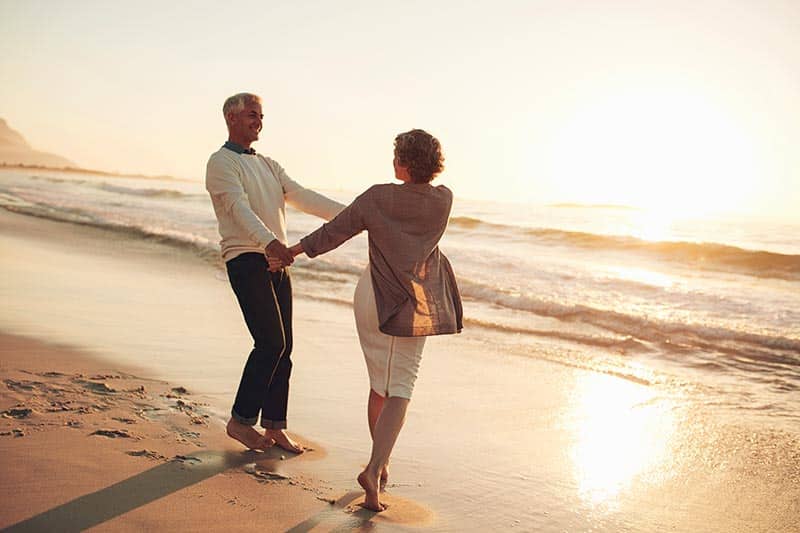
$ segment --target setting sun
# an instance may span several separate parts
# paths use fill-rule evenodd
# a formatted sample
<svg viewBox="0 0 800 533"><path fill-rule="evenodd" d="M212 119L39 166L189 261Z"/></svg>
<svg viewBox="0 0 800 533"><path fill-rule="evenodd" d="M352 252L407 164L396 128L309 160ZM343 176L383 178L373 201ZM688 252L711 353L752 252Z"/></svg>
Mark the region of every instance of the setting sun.
<svg viewBox="0 0 800 533"><path fill-rule="evenodd" d="M606 98L599 98L577 110L554 138L552 149L553 174L564 184L563 194L577 196L576 200L587 203L617 203L678 216L694 216L741 209L749 191L757 184L758 172L754 140L747 137L735 113L688 87L668 89L654 88L627 89Z"/></svg>

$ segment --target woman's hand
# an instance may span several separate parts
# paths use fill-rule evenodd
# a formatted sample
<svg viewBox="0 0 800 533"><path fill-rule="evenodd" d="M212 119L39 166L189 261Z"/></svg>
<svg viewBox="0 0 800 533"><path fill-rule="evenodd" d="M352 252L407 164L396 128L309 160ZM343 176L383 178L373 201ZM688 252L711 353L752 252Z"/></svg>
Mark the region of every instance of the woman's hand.
<svg viewBox="0 0 800 533"><path fill-rule="evenodd" d="M276 272L284 268L289 265L284 260L278 257L274 256L267 256L268 266L268 270L271 272ZM294 257L301 254L305 252L303 248L301 243L298 243L293 246L285 249L291 256L293 262Z"/></svg>
<svg viewBox="0 0 800 533"><path fill-rule="evenodd" d="M274 239L265 247L265 254L270 258L275 258L282 262L284 266L288 266L294 261L294 257L286 246L281 243L278 239Z"/></svg>
<svg viewBox="0 0 800 533"><path fill-rule="evenodd" d="M276 257L267 256L268 268L269 272L276 272L281 270L285 266L281 260Z"/></svg>

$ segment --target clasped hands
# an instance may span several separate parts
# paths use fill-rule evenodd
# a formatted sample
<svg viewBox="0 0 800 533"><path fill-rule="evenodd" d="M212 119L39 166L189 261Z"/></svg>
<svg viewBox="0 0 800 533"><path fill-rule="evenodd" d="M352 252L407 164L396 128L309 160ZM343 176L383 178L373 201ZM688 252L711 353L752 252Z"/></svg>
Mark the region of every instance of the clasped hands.
<svg viewBox="0 0 800 533"><path fill-rule="evenodd" d="M265 253L268 263L270 272L276 272L292 264L296 256L305 252L300 242L290 247L286 247L283 243L274 238L265 248Z"/></svg>

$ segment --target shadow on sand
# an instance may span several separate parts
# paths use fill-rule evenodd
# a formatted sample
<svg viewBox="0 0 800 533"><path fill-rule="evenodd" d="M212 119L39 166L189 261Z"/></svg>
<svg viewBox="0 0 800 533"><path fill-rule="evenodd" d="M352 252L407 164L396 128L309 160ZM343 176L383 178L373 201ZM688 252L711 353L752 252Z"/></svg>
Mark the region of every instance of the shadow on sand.
<svg viewBox="0 0 800 533"><path fill-rule="evenodd" d="M342 519L342 509L346 507L355 500L364 495L363 491L354 491L346 494L334 502L332 507L319 513L290 529L285 533L306 533L311 531L319 525L326 522L337 522L335 528L331 529L331 533L346 532L355 532L370 531L376 526L371 520L377 513L373 511L363 508L348 514Z"/></svg>
<svg viewBox="0 0 800 533"><path fill-rule="evenodd" d="M10 526L2 531L13 533L50 531L71 532L83 531L230 469L241 467L249 463L279 460L281 453L270 450L266 452L203 451L187 456L179 456L172 460L93 493L85 495ZM291 533L301 533L310 531L322 523L335 524L333 531L370 531L375 525L370 521L377 513L366 509L346 514L342 521L342 509L361 496L364 492L354 491L343 495L330 507L288 530Z"/></svg>
<svg viewBox="0 0 800 533"><path fill-rule="evenodd" d="M184 457L182 456L103 489L80 497L11 526L4 530L8 532L73 531L81 531L92 527L189 486L195 484L231 468L240 467L265 456L257 452L220 452L206 451Z"/></svg>

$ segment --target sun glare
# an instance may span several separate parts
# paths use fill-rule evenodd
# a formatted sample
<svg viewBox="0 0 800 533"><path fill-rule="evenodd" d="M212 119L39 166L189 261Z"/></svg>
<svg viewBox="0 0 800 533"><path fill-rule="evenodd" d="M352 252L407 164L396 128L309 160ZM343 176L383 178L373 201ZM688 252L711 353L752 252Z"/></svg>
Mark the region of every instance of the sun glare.
<svg viewBox="0 0 800 533"><path fill-rule="evenodd" d="M611 203L629 205L675 216L700 216L722 211L736 211L745 207L749 192L755 187L758 177L754 142L750 139L732 111L722 108L710 98L680 90L630 90L585 106L575 113L555 137L552 147L552 175L557 179L564 198L583 203Z"/></svg>
<svg viewBox="0 0 800 533"><path fill-rule="evenodd" d="M622 491L638 477L654 476L664 471L669 447L675 424L674 416L663 404L654 402L655 394L647 387L605 375L588 373L579 377L574 389L577 396L575 410L571 414L571 420L576 436L576 443L571 452L575 476L581 498L593 505L615 506Z"/></svg>
<svg viewBox="0 0 800 533"><path fill-rule="evenodd" d="M672 234L671 227L677 216L669 210L658 207L643 209L643 210L632 217L631 227L629 231L632 236L653 242L669 240L672 238Z"/></svg>
<svg viewBox="0 0 800 533"><path fill-rule="evenodd" d="M627 266L614 265L607 267L607 272L614 277L649 285L665 288L671 287L675 284L675 280L671 277L665 274L643 268L639 268Z"/></svg>

